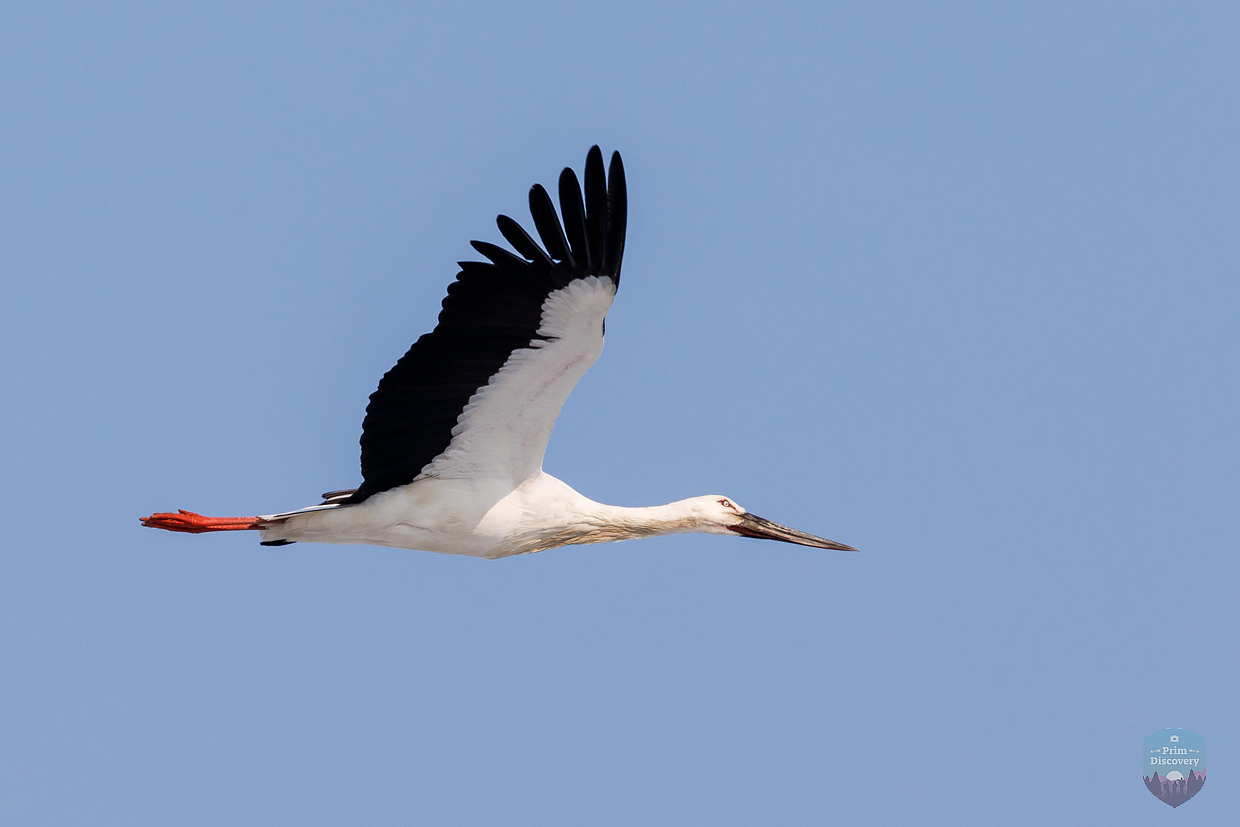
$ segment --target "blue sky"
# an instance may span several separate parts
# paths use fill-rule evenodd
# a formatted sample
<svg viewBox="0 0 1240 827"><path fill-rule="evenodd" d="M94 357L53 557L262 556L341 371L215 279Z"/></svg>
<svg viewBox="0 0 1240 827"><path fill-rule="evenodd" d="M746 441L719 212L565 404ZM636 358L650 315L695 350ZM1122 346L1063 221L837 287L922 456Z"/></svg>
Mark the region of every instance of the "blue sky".
<svg viewBox="0 0 1240 827"><path fill-rule="evenodd" d="M0 421L4 441L0 608L0 822L32 824L953 824L1154 823L1166 807L1143 790L1136 758L1147 733L1177 725L1205 736L1217 773L1177 819L1211 825L1240 808L1240 789L1222 768L1237 763L1238 375L1239 13L1233 4L693 4L9 3L0 14ZM220 515L278 512L357 483L359 422L378 377L427 329L470 239L499 240L494 214L523 215L526 189L582 162L591 143L624 153L631 195L624 284L609 319L607 349L564 408L545 467L592 498L632 506L718 492L771 519L862 548L858 555L703 535L561 550L494 563L364 547L259 548L252 535L183 536L139 529L138 516L179 507Z"/></svg>

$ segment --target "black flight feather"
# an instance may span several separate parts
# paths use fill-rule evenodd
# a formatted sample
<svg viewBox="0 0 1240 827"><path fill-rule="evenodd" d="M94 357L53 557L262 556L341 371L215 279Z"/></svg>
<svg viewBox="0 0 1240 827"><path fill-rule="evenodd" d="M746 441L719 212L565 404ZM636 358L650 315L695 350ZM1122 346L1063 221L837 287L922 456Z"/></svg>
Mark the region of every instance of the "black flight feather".
<svg viewBox="0 0 1240 827"><path fill-rule="evenodd" d="M494 264L502 270L523 270L529 265L525 260L514 255L509 251L490 243L476 240L469 243L478 252L487 258Z"/></svg>
<svg viewBox="0 0 1240 827"><path fill-rule="evenodd" d="M585 170L584 187L587 237L593 266L596 273L603 270L606 260L607 190L602 155L598 147L594 145L588 153Z"/></svg>
<svg viewBox="0 0 1240 827"><path fill-rule="evenodd" d="M575 265L562 228L550 196L540 184L534 184L529 193L529 202L531 214L537 230L550 257L558 261L567 263L571 267Z"/></svg>
<svg viewBox="0 0 1240 827"><path fill-rule="evenodd" d="M590 260L590 252L586 236L585 212L580 186L577 177L571 168L564 168L559 179L559 193L563 224L574 260L590 274L596 274Z"/></svg>
<svg viewBox="0 0 1240 827"><path fill-rule="evenodd" d="M606 257L603 273L611 276L618 288L624 247L627 218L627 196L625 172L620 154L614 151L611 160L608 173L606 242L605 241Z"/></svg>
<svg viewBox="0 0 1240 827"><path fill-rule="evenodd" d="M497 216L496 223L501 233L517 252L523 256L529 261L544 265L548 268L553 267L553 262L542 249L525 231L516 221L506 215Z"/></svg>

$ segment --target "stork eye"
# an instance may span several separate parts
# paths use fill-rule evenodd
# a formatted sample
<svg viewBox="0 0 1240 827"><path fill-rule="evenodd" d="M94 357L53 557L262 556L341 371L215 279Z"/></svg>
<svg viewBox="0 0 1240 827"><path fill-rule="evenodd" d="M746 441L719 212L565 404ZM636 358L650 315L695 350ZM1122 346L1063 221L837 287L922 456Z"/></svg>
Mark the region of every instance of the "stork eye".
<svg viewBox="0 0 1240 827"><path fill-rule="evenodd" d="M733 507L729 500L725 499L722 499L718 502L725 507L729 508Z"/></svg>

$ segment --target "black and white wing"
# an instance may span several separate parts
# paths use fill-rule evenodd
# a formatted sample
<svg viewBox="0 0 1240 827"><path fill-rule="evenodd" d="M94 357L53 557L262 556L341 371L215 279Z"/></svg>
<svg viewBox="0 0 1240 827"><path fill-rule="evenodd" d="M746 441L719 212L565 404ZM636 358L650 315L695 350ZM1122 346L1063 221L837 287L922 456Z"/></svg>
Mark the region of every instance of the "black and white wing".
<svg viewBox="0 0 1240 827"><path fill-rule="evenodd" d="M540 184L529 190L530 209L542 248L511 217L498 216L498 228L519 256L490 243L474 241L471 245L490 262L460 262L461 270L445 297L435 330L421 337L380 382L368 405L361 440L362 486L345 501L355 502L424 477L511 480L515 486L539 470L554 423L569 393L603 349L603 322L619 284L627 211L624 169L616 152L605 175L601 150L595 145L587 155L583 191L573 170L565 169L558 180L562 225L550 196Z"/></svg>

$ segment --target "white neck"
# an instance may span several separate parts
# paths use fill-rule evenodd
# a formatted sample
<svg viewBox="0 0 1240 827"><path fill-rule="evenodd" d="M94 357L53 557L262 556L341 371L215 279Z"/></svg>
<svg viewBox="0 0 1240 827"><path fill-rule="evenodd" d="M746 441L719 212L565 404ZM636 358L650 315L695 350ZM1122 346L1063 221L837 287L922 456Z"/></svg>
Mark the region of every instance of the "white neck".
<svg viewBox="0 0 1240 827"><path fill-rule="evenodd" d="M702 498L683 500L664 505L633 508L609 505L592 501L549 475L542 474L538 486L537 498L555 499L558 509L530 509L535 514L556 514L551 524L525 523L510 539L510 544L523 552L544 550L564 545L598 543L679 533L726 533L726 529L709 523L695 504Z"/></svg>
<svg viewBox="0 0 1240 827"><path fill-rule="evenodd" d="M592 513L583 514L588 524L599 531L624 535L614 539L625 539L665 535L669 534L702 532L708 530L701 516L692 506L693 499L686 499L663 505L640 507L624 507L593 503Z"/></svg>

